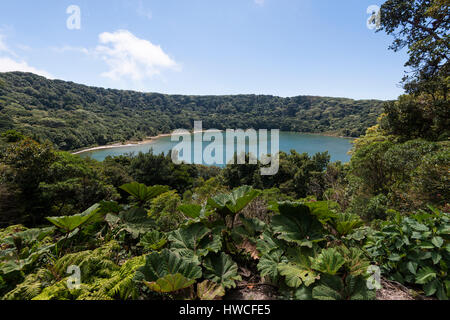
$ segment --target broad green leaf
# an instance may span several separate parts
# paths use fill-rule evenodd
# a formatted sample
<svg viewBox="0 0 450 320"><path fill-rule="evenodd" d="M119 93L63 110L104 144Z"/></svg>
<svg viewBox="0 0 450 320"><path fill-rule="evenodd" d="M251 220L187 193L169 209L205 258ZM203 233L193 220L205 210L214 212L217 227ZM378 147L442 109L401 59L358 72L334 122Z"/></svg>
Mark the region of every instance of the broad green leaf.
<svg viewBox="0 0 450 320"><path fill-rule="evenodd" d="M275 233L279 233L278 238L301 246L312 247L313 242L319 242L323 240L323 228L320 222L315 216L311 215L308 207L300 203L285 202L279 204L280 215L277 215L272 218L272 227Z"/></svg>
<svg viewBox="0 0 450 320"><path fill-rule="evenodd" d="M312 214L317 217L320 221L325 222L329 221L337 217L337 214L331 209L334 208L339 207L337 203L332 201L317 201L315 202L308 202L304 203L310 210L311 214Z"/></svg>
<svg viewBox="0 0 450 320"><path fill-rule="evenodd" d="M436 271L429 267L423 267L417 272L416 281L417 284L425 284L431 281L437 277Z"/></svg>
<svg viewBox="0 0 450 320"><path fill-rule="evenodd" d="M433 264L437 264L441 261L442 257L443 256L439 253L437 252L433 252L431 253L432 257Z"/></svg>
<svg viewBox="0 0 450 320"><path fill-rule="evenodd" d="M138 201L142 204L170 190L169 186L154 185L156 186L147 187L146 185L137 183L138 182L133 182L121 186L120 188L128 193Z"/></svg>
<svg viewBox="0 0 450 320"><path fill-rule="evenodd" d="M283 241L278 239L273 236L273 233L266 230L262 234L257 241L257 250L259 251L261 255L264 255L276 249L283 249L284 245Z"/></svg>
<svg viewBox="0 0 450 320"><path fill-rule="evenodd" d="M319 284L312 289L312 295L313 299L322 300L339 300L343 299L341 292L343 291L344 285L342 281L339 277L327 275L322 275Z"/></svg>
<svg viewBox="0 0 450 320"><path fill-rule="evenodd" d="M338 276L322 275L318 286L314 287L312 294L314 299L323 300L375 300L376 294L374 290L368 290L366 282L363 277L355 277L350 275L346 278L345 283Z"/></svg>
<svg viewBox="0 0 450 320"><path fill-rule="evenodd" d="M69 233L82 226L83 225L94 221L97 215L98 207L90 211L80 214L71 216L51 217L46 217L47 220L64 231L65 233Z"/></svg>
<svg viewBox="0 0 450 320"><path fill-rule="evenodd" d="M195 219L199 217L200 217L203 207L199 205L193 204L186 204L184 205L180 205L178 208L183 214L190 218Z"/></svg>
<svg viewBox="0 0 450 320"><path fill-rule="evenodd" d="M221 285L211 281L207 280L197 284L197 295L200 300L215 300L225 295L225 289Z"/></svg>
<svg viewBox="0 0 450 320"><path fill-rule="evenodd" d="M162 233L156 230L152 230L154 231L148 232L142 236L138 245L144 247L145 250L154 250L156 251L161 249L167 242L167 237Z"/></svg>
<svg viewBox="0 0 450 320"><path fill-rule="evenodd" d="M217 283L221 284L225 288L237 287L235 281L240 281L241 277L238 273L238 267L236 263L232 260L230 256L222 252L221 254L211 255L206 258L204 264L205 269L206 267L205 275L204 273L205 278Z"/></svg>
<svg viewBox="0 0 450 320"><path fill-rule="evenodd" d="M158 281L150 282L144 281L144 284L153 291L161 293L169 293L178 291L187 288L191 286L195 283L195 280L191 280L178 273L176 274L169 274L157 280Z"/></svg>
<svg viewBox="0 0 450 320"><path fill-rule="evenodd" d="M260 272L260 276L262 277L269 276L273 281L277 279L278 275L278 265L281 261L282 256L284 251L280 250L273 250L261 256L259 263L258 262L257 268Z"/></svg>
<svg viewBox="0 0 450 320"><path fill-rule="evenodd" d="M433 237L432 241L433 245L434 245L439 248L444 244L444 240L440 237L436 236L438 237Z"/></svg>
<svg viewBox="0 0 450 320"><path fill-rule="evenodd" d="M343 256L345 261L344 265L349 274L354 276L365 275L370 265L370 261L364 257L364 253L360 248L352 247L349 249L343 246L340 246L339 250Z"/></svg>
<svg viewBox="0 0 450 320"><path fill-rule="evenodd" d="M321 253L315 258L310 258L312 263L312 269L331 275L335 275L340 269L344 265L345 261L343 257L336 248L330 248L328 249L323 249Z"/></svg>
<svg viewBox="0 0 450 320"><path fill-rule="evenodd" d="M417 263L413 261L408 261L408 264L407 262L406 266L408 270L409 271L414 275L416 275L418 266L418 263Z"/></svg>
<svg viewBox="0 0 450 320"><path fill-rule="evenodd" d="M155 282L159 279L163 278L168 275L173 275L180 274L187 279L194 280L202 277L202 272L201 267L194 263L185 259L180 258L179 256L167 249L165 249L159 253L155 252L148 255L146 257L145 265L139 268L136 273L135 278L136 281L140 281Z"/></svg>
<svg viewBox="0 0 450 320"><path fill-rule="evenodd" d="M148 217L147 211L141 208L133 208L126 211L120 213L119 218L120 218L119 223L123 229L130 233L134 239L137 239L139 236L151 231L156 227L154 220Z"/></svg>
<svg viewBox="0 0 450 320"><path fill-rule="evenodd" d="M208 254L208 250L200 246L201 240L210 233L210 230L200 223L190 225L186 228L181 228L177 230L170 233L169 234L168 238L171 243L171 250L179 255L184 258L191 259L197 263L200 264L199 258L204 256Z"/></svg>
<svg viewBox="0 0 450 320"><path fill-rule="evenodd" d="M281 276L285 276L286 284L291 287L296 288L303 284L308 287L315 282L318 278L318 274L311 270L305 269L301 266L294 263L280 263L278 266L278 270Z"/></svg>
<svg viewBox="0 0 450 320"><path fill-rule="evenodd" d="M253 200L260 195L260 191L256 190L249 186L242 186L242 187L235 189L229 194L220 194L207 200L207 205L215 209L222 215L234 215L238 213L243 209Z"/></svg>
<svg viewBox="0 0 450 320"><path fill-rule="evenodd" d="M426 295L426 296L430 296L434 295L437 291L440 285L439 281L435 279L435 280L432 281L424 285L424 291Z"/></svg>
<svg viewBox="0 0 450 320"><path fill-rule="evenodd" d="M364 225L364 223L359 216L352 214L346 213L342 213L337 215L335 219L335 227L338 232L341 236L345 236L352 233L353 232L360 227Z"/></svg>

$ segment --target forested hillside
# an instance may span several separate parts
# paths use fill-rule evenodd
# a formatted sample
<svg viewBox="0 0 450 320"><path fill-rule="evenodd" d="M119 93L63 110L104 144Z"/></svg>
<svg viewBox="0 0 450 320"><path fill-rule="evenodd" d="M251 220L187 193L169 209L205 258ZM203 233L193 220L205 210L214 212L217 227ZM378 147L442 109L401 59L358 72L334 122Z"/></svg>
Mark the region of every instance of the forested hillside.
<svg viewBox="0 0 450 320"><path fill-rule="evenodd" d="M382 112L382 101L370 100L357 101L349 99L302 96L290 98L283 98L271 96L242 95L230 96L186 96L114 90L90 87L69 82L48 80L38 75L14 72L0 74L0 131L13 129L42 140L50 139L60 150L73 150L90 146L130 140L138 140L161 133L168 133L177 128L192 129L194 120L202 120L205 129L245 129L249 128L318 133L329 133L338 135L358 137L369 127L375 124L377 118Z"/></svg>

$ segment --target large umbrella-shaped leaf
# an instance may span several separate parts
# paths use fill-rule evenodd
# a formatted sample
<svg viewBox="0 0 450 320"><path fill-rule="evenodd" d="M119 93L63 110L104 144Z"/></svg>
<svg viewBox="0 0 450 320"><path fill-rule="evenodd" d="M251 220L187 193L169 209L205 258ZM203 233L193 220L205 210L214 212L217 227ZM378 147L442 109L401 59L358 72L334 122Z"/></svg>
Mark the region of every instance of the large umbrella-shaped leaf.
<svg viewBox="0 0 450 320"><path fill-rule="evenodd" d="M149 251L154 250L160 250L167 242L167 237L162 233L156 230L152 230L154 231L148 232L142 236L140 241L138 245L144 247L144 249Z"/></svg>
<svg viewBox="0 0 450 320"><path fill-rule="evenodd" d="M343 283L341 278L337 276L333 276L325 274L321 276L319 285L313 288L312 293L314 299L321 300L371 300L375 299L376 294L374 290L369 290L363 277L356 277L349 275Z"/></svg>
<svg viewBox="0 0 450 320"><path fill-rule="evenodd" d="M204 265L206 269L205 274L205 278L221 284L225 288L229 288L237 286L235 282L241 280L241 277L238 273L238 267L236 263L232 260L230 256L222 252L219 256L219 254L206 257Z"/></svg>
<svg viewBox="0 0 450 320"><path fill-rule="evenodd" d="M323 249L321 253L315 258L310 258L312 263L312 269L331 275L335 275L345 263L344 257L340 254L336 248L331 248L327 249Z"/></svg>
<svg viewBox="0 0 450 320"><path fill-rule="evenodd" d="M109 217L113 220L122 225L122 228L131 234L134 239L138 238L139 236L151 231L155 228L155 224L154 220L149 217L147 211L142 208L133 208L129 210L120 213L118 221L112 217Z"/></svg>
<svg viewBox="0 0 450 320"><path fill-rule="evenodd" d="M281 250L274 250L270 252L265 254L261 257L257 267L260 272L260 276L263 277L268 276L274 281L276 280L279 274L278 267L279 263L280 263L283 256L283 251Z"/></svg>
<svg viewBox="0 0 450 320"><path fill-rule="evenodd" d="M46 217L47 220L64 231L65 233L69 233L86 223L90 220L95 212L93 214L84 216L78 215L71 216L51 217Z"/></svg>
<svg viewBox="0 0 450 320"><path fill-rule="evenodd" d="M64 232L69 233L82 226L83 225L96 222L103 221L103 214L100 204L95 204L82 213L76 215L70 216L50 217L46 217L46 219L56 226L63 230Z"/></svg>
<svg viewBox="0 0 450 320"><path fill-rule="evenodd" d="M313 270L306 269L299 265L292 263L282 263L278 265L278 270L281 275L285 277L287 285L294 288L298 288L303 284L308 287L315 282L318 276Z"/></svg>
<svg viewBox="0 0 450 320"><path fill-rule="evenodd" d="M283 203L279 203L280 214L273 217L272 220L272 227L275 233L279 233L278 238L290 242L295 243L301 246L312 247L313 242L318 242L323 240L323 228L317 217L316 217L310 213L310 209L306 206L300 203L285 202Z"/></svg>
<svg viewBox="0 0 450 320"><path fill-rule="evenodd" d="M285 247L285 243L281 240L278 239L274 237L273 233L268 230L265 230L262 234L257 241L257 250L261 253L259 254L264 255L274 250L279 249L284 249Z"/></svg>
<svg viewBox="0 0 450 320"><path fill-rule="evenodd" d="M215 300L225 295L225 290L221 285L211 281L207 280L205 280L197 285L197 295L200 300Z"/></svg>
<svg viewBox="0 0 450 320"><path fill-rule="evenodd" d="M313 250L302 247L296 248L290 248L286 254L287 259L278 265L278 270L281 275L285 277L287 285L294 288L299 288L302 284L308 287L320 278L319 274L312 269L311 261L315 254Z"/></svg>
<svg viewBox="0 0 450 320"><path fill-rule="evenodd" d="M195 280L189 279L178 273L176 274L169 274L153 282L144 281L145 285L146 285L153 291L161 293L169 293L178 291L189 287L195 283Z"/></svg>
<svg viewBox="0 0 450 320"><path fill-rule="evenodd" d="M180 257L176 254L165 248L163 251L159 253L155 252L146 256L146 261L145 265L138 269L136 273L135 280L140 281L154 282L168 275L173 275L180 274L187 279L194 280L200 278L202 275L202 271L200 266L193 262Z"/></svg>
<svg viewBox="0 0 450 320"><path fill-rule="evenodd" d="M339 206L336 202L328 201L317 201L315 202L308 202L304 203L310 210L311 214L315 216L321 221L325 222L337 217L337 215L333 210L332 212L332 208L339 208Z"/></svg>
<svg viewBox="0 0 450 320"><path fill-rule="evenodd" d="M201 205L191 204L183 204L185 205L180 205L178 208L178 210L185 214L188 217L194 219L200 217L203 208Z"/></svg>
<svg viewBox="0 0 450 320"><path fill-rule="evenodd" d="M200 223L190 225L186 228L181 228L177 230L170 233L168 238L171 243L171 247L172 251L178 254L182 257L192 260L199 264L199 257L205 256L208 252L207 249L200 246L200 243L203 238L210 233L210 230Z"/></svg>
<svg viewBox="0 0 450 320"><path fill-rule="evenodd" d="M260 195L260 191L256 190L249 186L242 186L242 187L235 189L229 194L220 194L212 198L208 199L208 205L213 208L217 210L221 215L226 215L237 214L243 209L254 199Z"/></svg>
<svg viewBox="0 0 450 320"><path fill-rule="evenodd" d="M138 182L133 182L121 186L120 188L128 193L139 202L142 204L170 190L169 186L162 186L158 185L147 187L146 185L137 183Z"/></svg>

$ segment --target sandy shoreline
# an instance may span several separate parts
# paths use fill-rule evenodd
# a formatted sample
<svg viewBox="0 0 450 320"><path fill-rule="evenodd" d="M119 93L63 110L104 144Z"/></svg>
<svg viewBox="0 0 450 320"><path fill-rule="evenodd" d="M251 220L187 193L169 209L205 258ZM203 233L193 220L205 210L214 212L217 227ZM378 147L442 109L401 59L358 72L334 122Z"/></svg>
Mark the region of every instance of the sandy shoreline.
<svg viewBox="0 0 450 320"><path fill-rule="evenodd" d="M172 132L168 134L160 134L156 136L150 137L148 137L142 141L128 141L124 143L116 143L108 145L94 147L82 149L82 150L74 152L71 154L76 155L94 151L101 150L117 148L128 147L136 146L146 144L148 144L157 140L163 137L168 137L172 136ZM204 130L202 131L194 131L190 134L194 134L200 132L212 131L210 130ZM222 132L222 130L211 130L217 132Z"/></svg>
<svg viewBox="0 0 450 320"><path fill-rule="evenodd" d="M93 151L108 149L118 148L125 147L136 146L153 142L159 138L171 136L171 134L160 134L160 135L152 137L147 138L142 141L128 141L124 143L116 143L109 145L100 146L83 149L79 151L71 153L75 155Z"/></svg>

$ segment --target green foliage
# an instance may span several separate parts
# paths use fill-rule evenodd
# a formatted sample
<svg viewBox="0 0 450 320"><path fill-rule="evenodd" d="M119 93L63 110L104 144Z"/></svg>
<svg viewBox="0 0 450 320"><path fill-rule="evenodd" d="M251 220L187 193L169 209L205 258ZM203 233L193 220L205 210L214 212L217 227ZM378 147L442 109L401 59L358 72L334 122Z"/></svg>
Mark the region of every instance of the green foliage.
<svg viewBox="0 0 450 320"><path fill-rule="evenodd" d="M354 214L348 213L340 213L342 214L338 214L335 220L334 226L335 226L337 232L342 236L346 236L354 232L357 228L361 227L365 224L364 223L359 216Z"/></svg>
<svg viewBox="0 0 450 320"><path fill-rule="evenodd" d="M118 215L108 214L105 218L110 227L113 231L114 234L119 235L124 231L132 236L133 239L136 239L145 234L149 232L153 231L156 226L155 221L149 217L146 210L142 208L132 208L127 210L123 211Z"/></svg>
<svg viewBox="0 0 450 320"><path fill-rule="evenodd" d="M221 285L211 281L207 280L197 284L197 295L200 300L215 300L225 295L225 290Z"/></svg>
<svg viewBox="0 0 450 320"><path fill-rule="evenodd" d="M181 258L165 248L161 253L153 253L146 256L145 265L138 269L135 276L135 281L143 281L147 283L154 283L151 287L151 289L157 289L163 287L166 289L178 283L180 285L185 285L189 283L188 287L195 282L191 282L201 277L202 273L201 267L196 264Z"/></svg>
<svg viewBox="0 0 450 320"><path fill-rule="evenodd" d="M99 209L99 205L95 205L81 214L71 216L53 217L46 217L47 220L56 226L61 229L67 234L68 234L76 229L81 227L86 224L91 223L103 218L101 214Z"/></svg>
<svg viewBox="0 0 450 320"><path fill-rule="evenodd" d="M302 285L308 287L314 283L320 276L317 272L313 270L313 266L311 263L314 253L310 251L303 249L289 249L286 256L286 261L278 264L278 270L281 276L285 277L286 284L290 287L294 288L298 288Z"/></svg>
<svg viewBox="0 0 450 320"><path fill-rule="evenodd" d="M182 257L190 260L200 265L200 259L212 252L218 252L221 248L222 244L220 234L216 233L215 234L201 223L197 223L186 226L188 227L179 229L170 233L168 237L171 243L170 247L172 251Z"/></svg>
<svg viewBox="0 0 450 320"><path fill-rule="evenodd" d="M232 188L236 188L243 185L250 185L255 188L262 189L279 188L285 197L290 196L297 198L303 198L310 194L316 195L320 199L325 189L323 174L330 160L330 156L328 152L320 153L311 156L306 153L300 154L293 150L288 154L284 152L280 152L279 157L279 169L277 174L272 176L260 176L261 162L256 165L244 164L246 165L236 164L228 165L224 170L223 174L224 184ZM280 201L285 199L277 199Z"/></svg>
<svg viewBox="0 0 450 320"><path fill-rule="evenodd" d="M435 295L440 299L447 299L449 295L446 288L446 281L448 281L448 267L450 263L449 239L450 233L450 218L448 214L435 210L431 213L421 213L407 217L398 215L391 221L383 223L381 230L370 237L366 249L377 262L381 265L384 272L391 278L403 283L415 284L424 289L426 295Z"/></svg>
<svg viewBox="0 0 450 320"><path fill-rule="evenodd" d="M341 268L344 265L345 261L343 257L336 248L330 248L328 249L324 249L318 256L313 259L311 268L318 271L322 273L330 275L335 275Z"/></svg>
<svg viewBox="0 0 450 320"><path fill-rule="evenodd" d="M209 199L208 200L208 205L213 208L216 209L219 214L223 216L236 215L250 203L254 199L261 193L257 190L255 190L249 186L242 186L242 187L235 189L230 193L226 194L220 194Z"/></svg>
<svg viewBox="0 0 450 320"><path fill-rule="evenodd" d="M312 291L312 295L313 299L322 300L371 300L375 299L375 293L372 291L367 289L366 281L362 278L350 275L344 281L339 277L328 275L326 274L321 277L319 285L314 287Z"/></svg>
<svg viewBox="0 0 450 320"><path fill-rule="evenodd" d="M127 184L123 185L120 188L130 194L141 206L152 199L168 191L169 191L169 187L165 186L157 186L159 185L148 187L142 184L135 182Z"/></svg>
<svg viewBox="0 0 450 320"><path fill-rule="evenodd" d="M238 273L238 267L236 263L232 260L230 256L222 252L223 253L213 255L209 255L205 260L204 267L205 265L205 278L217 283L221 284L225 288L234 288L236 285L235 281L241 280L241 277Z"/></svg>
<svg viewBox="0 0 450 320"><path fill-rule="evenodd" d="M166 245L167 241L167 237L162 233L156 230L152 230L154 231L148 232L142 236L138 245L143 247L145 252L146 251L157 251L164 247Z"/></svg>
<svg viewBox="0 0 450 320"><path fill-rule="evenodd" d="M25 137L22 133L18 132L15 130L8 130L4 132L0 135L6 140L7 143L14 143L22 140L26 138Z"/></svg>
<svg viewBox="0 0 450 320"><path fill-rule="evenodd" d="M156 224L160 230L166 232L174 229L178 227L185 219L181 213L179 212L178 207L181 201L180 196L174 191L169 191L160 195L152 200L151 203L149 213L150 217L155 220Z"/></svg>
<svg viewBox="0 0 450 320"><path fill-rule="evenodd" d="M177 273L178 274L168 274L161 278L153 282L144 281L145 285L151 290L160 293L169 293L179 291L183 289L187 288L191 286L195 283L195 280L188 279L181 274Z"/></svg>
<svg viewBox="0 0 450 320"><path fill-rule="evenodd" d="M323 228L317 217L311 214L309 207L301 203L285 202L283 203L279 203L278 207L280 214L273 217L272 220L272 227L278 238L285 241L296 244L300 246L312 247L313 244L324 240L323 235Z"/></svg>

